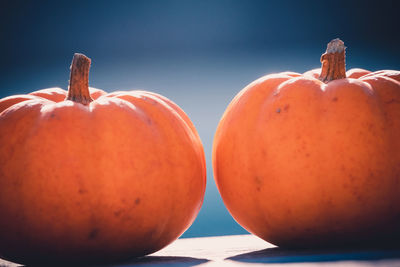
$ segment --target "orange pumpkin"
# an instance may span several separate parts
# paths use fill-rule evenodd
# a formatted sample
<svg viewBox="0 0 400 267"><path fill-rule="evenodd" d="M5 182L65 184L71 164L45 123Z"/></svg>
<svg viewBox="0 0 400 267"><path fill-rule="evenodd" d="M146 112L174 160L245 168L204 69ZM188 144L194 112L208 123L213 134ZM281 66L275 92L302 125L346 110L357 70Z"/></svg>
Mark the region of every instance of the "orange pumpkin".
<svg viewBox="0 0 400 267"><path fill-rule="evenodd" d="M80 54L75 54L71 68L69 93L59 88L53 88L37 91L30 94L7 97L0 101L0 227L0 257L22 263L32 263L53 261L62 262L74 261L93 262L121 260L136 256L142 256L159 250L177 238L191 225L201 206L205 192L206 180L204 153L200 139L193 125L185 113L173 102L157 94L143 91L116 92L108 94L98 89L88 88L88 76L90 59Z"/></svg>
<svg viewBox="0 0 400 267"><path fill-rule="evenodd" d="M400 71L382 71L372 72L360 69L345 70L345 48L342 41L335 39L328 46L327 51L321 58L322 68L301 74L290 72L267 75L251 83L234 98L223 115L216 132L213 147L213 165L215 179L220 193L226 206L237 222L250 232L276 245L290 247L308 247L331 246L360 243L373 240L377 241L400 240L400 202Z"/></svg>

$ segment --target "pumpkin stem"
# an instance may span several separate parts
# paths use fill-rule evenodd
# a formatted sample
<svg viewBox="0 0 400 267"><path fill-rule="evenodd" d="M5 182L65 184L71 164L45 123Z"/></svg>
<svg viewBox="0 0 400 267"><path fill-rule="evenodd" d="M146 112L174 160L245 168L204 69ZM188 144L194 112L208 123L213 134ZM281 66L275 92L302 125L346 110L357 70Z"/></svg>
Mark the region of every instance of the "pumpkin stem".
<svg viewBox="0 0 400 267"><path fill-rule="evenodd" d="M88 83L91 60L83 54L75 53L71 65L70 70L70 77L68 93L66 100L70 100L76 102L86 105L94 100L90 96Z"/></svg>
<svg viewBox="0 0 400 267"><path fill-rule="evenodd" d="M321 57L321 64L322 62L321 73L319 78L322 82L327 83L333 80L338 79L346 78L345 54L345 49L344 42L337 38L328 43L326 51Z"/></svg>

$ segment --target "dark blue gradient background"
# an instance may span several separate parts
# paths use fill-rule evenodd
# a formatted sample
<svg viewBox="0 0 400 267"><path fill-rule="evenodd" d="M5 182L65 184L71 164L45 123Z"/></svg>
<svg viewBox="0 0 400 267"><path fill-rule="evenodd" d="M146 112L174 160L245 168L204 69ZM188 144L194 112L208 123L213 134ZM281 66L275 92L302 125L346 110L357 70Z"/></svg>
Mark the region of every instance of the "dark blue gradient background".
<svg viewBox="0 0 400 267"><path fill-rule="evenodd" d="M320 66L319 58L332 38L340 37L347 46L347 68L360 67L372 70L387 69L400 69L399 1L248 1L244 0L166 1L144 0L140 1L2 1L0 5L0 49L0 97L56 86L67 88L70 63L74 52L81 52L92 58L90 85L107 91L141 89L157 92L171 99L183 108L193 121L202 139L207 160L208 174L207 190L202 210L192 226L182 237L240 234L245 232L231 217L225 208L216 188L212 173L211 154L213 136L220 118L229 102L245 85L265 74L289 70L303 72Z"/></svg>

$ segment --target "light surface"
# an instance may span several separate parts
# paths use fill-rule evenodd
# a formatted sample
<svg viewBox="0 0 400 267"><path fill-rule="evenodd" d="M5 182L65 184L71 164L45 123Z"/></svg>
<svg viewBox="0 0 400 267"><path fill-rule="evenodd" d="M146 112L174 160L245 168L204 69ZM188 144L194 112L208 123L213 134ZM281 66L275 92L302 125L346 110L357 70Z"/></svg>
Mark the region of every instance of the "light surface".
<svg viewBox="0 0 400 267"><path fill-rule="evenodd" d="M227 266L276 266L283 265L288 267L297 266L349 266L353 267L376 266L385 266L389 267L400 266L400 248L382 249L378 248L370 249L309 250L291 250L278 248L252 235L237 235L235 236L207 237L179 239L164 249L149 256L128 262L113 266L125 267L132 266L145 266L149 267L170 266L188 267L191 266L206 267ZM0 260L0 267L15 267L19 265Z"/></svg>

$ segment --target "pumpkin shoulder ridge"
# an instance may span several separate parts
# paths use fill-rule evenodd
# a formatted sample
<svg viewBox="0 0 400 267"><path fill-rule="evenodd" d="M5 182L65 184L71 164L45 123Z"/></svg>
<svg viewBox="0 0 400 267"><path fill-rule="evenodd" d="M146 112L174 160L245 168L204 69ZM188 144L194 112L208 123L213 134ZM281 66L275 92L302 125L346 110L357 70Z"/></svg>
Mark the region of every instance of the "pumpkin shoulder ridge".
<svg viewBox="0 0 400 267"><path fill-rule="evenodd" d="M252 98L253 93L260 93L264 97L268 97L275 92L276 88L283 83L295 78L301 77L301 74L288 71L284 71L286 72L274 73L265 75L257 79L249 84L237 93L237 95L233 98L228 106L227 110L231 109L239 103L237 102L244 102L248 98Z"/></svg>
<svg viewBox="0 0 400 267"><path fill-rule="evenodd" d="M42 97L28 94L20 94L16 95L13 95L5 97L1 99L0 100L0 114L2 113L6 110L16 105L22 104L23 105L27 103L24 102L29 102L28 105L29 104L33 101L43 101L48 100Z"/></svg>
<svg viewBox="0 0 400 267"><path fill-rule="evenodd" d="M200 138L194 125L187 114L174 102L168 98L160 94L149 91L141 90L134 90L130 91L119 91L115 95L112 93L105 96L113 96L124 99L128 101L132 100L133 102L134 98L141 98L147 102L151 104L159 104L167 108L171 112L178 116L191 130L195 134L196 138L200 140Z"/></svg>
<svg viewBox="0 0 400 267"><path fill-rule="evenodd" d="M67 96L67 91L59 87L52 87L50 88L46 88L37 90L29 93L29 95L31 95L44 98L55 102L60 102L65 100Z"/></svg>
<svg viewBox="0 0 400 267"><path fill-rule="evenodd" d="M372 72L362 77L362 78L366 78L373 77L382 76L387 77L400 82L400 71L394 70L377 70L379 71Z"/></svg>

